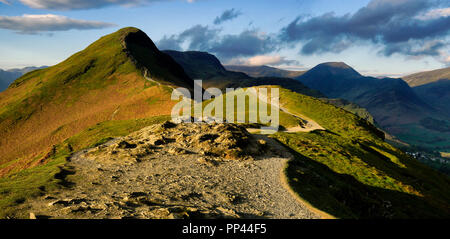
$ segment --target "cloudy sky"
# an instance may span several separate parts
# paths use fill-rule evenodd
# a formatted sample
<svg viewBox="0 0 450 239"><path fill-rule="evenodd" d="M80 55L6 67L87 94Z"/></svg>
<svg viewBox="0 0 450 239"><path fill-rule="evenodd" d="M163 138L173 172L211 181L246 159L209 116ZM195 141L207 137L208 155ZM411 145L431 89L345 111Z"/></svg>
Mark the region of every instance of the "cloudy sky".
<svg viewBox="0 0 450 239"><path fill-rule="evenodd" d="M326 61L344 61L363 74L396 76L450 66L450 1L444 0L232 0L0 0L0 68L5 69L28 66L53 65L81 50L101 36L127 26L138 27L147 33L160 49L189 50L207 51L216 55L224 64L269 65L289 69L306 69Z"/></svg>

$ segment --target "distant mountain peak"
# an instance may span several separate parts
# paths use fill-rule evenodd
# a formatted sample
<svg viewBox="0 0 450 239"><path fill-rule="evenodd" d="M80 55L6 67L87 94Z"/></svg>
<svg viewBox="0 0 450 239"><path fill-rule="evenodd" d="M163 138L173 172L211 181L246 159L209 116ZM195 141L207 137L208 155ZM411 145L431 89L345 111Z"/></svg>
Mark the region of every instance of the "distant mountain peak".
<svg viewBox="0 0 450 239"><path fill-rule="evenodd" d="M318 65L323 65L336 68L350 69L354 69L345 63L343 62L324 62L326 63L322 63Z"/></svg>
<svg viewBox="0 0 450 239"><path fill-rule="evenodd" d="M333 76L337 76L341 77L352 78L361 77L362 75L355 70L344 62L327 62L319 64L304 74L311 75L317 75L318 77Z"/></svg>

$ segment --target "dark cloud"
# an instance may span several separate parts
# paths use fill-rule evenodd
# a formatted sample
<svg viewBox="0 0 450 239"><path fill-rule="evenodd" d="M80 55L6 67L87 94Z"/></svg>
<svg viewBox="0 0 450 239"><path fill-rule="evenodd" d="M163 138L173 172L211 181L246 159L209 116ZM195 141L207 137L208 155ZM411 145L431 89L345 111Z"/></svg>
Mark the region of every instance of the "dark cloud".
<svg viewBox="0 0 450 239"><path fill-rule="evenodd" d="M406 44L402 42L400 43L394 43L386 45L382 52L380 52L387 56L390 56L395 53L399 53L412 56L441 56L442 54L441 49L449 45L443 41L436 40L434 41L430 41L423 43L414 43L410 42Z"/></svg>
<svg viewBox="0 0 450 239"><path fill-rule="evenodd" d="M208 26L198 25L196 25L184 31L180 34L179 33L178 39L182 41L182 42L187 41L189 41L189 49L192 50L208 50L212 44L218 40L220 31L219 29L213 29Z"/></svg>
<svg viewBox="0 0 450 239"><path fill-rule="evenodd" d="M65 31L74 29L79 30L98 29L116 26L113 24L103 22L72 19L64 16L48 14L46 15L33 15L11 16L0 16L0 28L5 29L12 30L22 34L34 34L42 32Z"/></svg>
<svg viewBox="0 0 450 239"><path fill-rule="evenodd" d="M159 49L166 50L173 50L180 51L182 50L181 46L182 42L176 35L171 35L173 36L165 36L160 40L159 40L157 44Z"/></svg>
<svg viewBox="0 0 450 239"><path fill-rule="evenodd" d="M241 12L233 8L228 10L227 10L222 13L221 16L216 17L213 24L218 25L226 21L229 21L234 19L238 17L243 14Z"/></svg>
<svg viewBox="0 0 450 239"><path fill-rule="evenodd" d="M210 47L210 51L215 53L220 56L224 58L230 58L240 56L254 56L259 54L263 54L274 51L276 48L276 44L274 39L255 30L246 30L239 34L235 35L227 35L223 36L220 40L213 43Z"/></svg>
<svg viewBox="0 0 450 239"><path fill-rule="evenodd" d="M355 14L348 14L341 16L337 16L333 13L324 14L320 16L307 18L303 17L299 17L282 29L280 36L281 40L287 43L295 43L300 42L304 43L300 53L307 54L312 54L326 52L341 52L356 43L366 41L382 45L386 48L381 52L386 55L390 55L394 53L400 53L409 55L424 54L434 54L446 44L435 44L427 50L421 51L416 49L418 48L412 44L429 44L448 35L450 30L450 16L445 16L434 18L421 18L420 16L425 14L433 8L440 7L446 4L445 1L421 0L372 0L367 6L360 9Z"/></svg>
<svg viewBox="0 0 450 239"><path fill-rule="evenodd" d="M247 30L235 35L229 34L221 35L221 30L201 25L196 25L179 34L170 36L164 36L157 44L160 49L169 49L178 50L182 49L182 43L188 43L188 50L194 50L211 52L222 58L227 59L240 56L253 56L270 52L276 49L276 44L274 39L261 33L256 30Z"/></svg>

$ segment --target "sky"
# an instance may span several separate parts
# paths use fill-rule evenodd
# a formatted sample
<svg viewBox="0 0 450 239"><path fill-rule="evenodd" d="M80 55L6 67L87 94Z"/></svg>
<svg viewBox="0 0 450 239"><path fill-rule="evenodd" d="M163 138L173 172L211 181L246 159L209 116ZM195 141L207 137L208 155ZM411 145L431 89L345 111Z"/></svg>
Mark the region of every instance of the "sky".
<svg viewBox="0 0 450 239"><path fill-rule="evenodd" d="M145 31L161 50L171 49L184 51L189 50L206 51L217 56L223 64L256 65L268 65L289 70L305 70L323 62L343 61L364 75L398 77L412 73L450 66L450 1L444 0L241 0L0 0L0 69L22 68L28 66L54 65L83 49L102 36L124 27L133 26Z"/></svg>

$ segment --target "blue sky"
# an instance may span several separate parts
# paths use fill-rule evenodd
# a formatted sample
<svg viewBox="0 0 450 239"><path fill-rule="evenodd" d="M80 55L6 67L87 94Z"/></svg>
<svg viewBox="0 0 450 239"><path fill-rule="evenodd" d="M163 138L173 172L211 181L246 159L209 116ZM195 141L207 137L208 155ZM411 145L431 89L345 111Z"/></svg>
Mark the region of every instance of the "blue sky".
<svg viewBox="0 0 450 239"><path fill-rule="evenodd" d="M265 64L288 69L307 69L326 61L343 61L364 74L397 76L420 71L445 67L450 65L450 6L449 1L429 0L287 0L280 1L270 0L129 0L0 0L0 69L6 69L29 66L52 65L62 61L104 35L126 26L138 27L148 34L159 48L207 51L217 55L224 64L237 64L254 65Z"/></svg>

